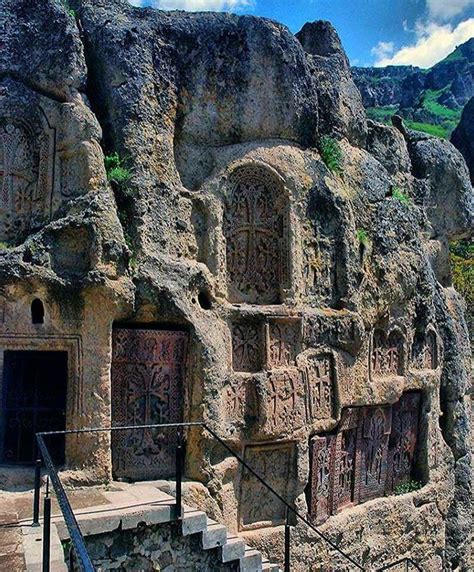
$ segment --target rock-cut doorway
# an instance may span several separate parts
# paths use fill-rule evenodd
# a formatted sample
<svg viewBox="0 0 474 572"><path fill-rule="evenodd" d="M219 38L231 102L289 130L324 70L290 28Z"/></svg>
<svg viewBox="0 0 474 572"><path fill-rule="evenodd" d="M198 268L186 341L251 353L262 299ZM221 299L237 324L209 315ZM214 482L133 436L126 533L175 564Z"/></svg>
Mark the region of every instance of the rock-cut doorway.
<svg viewBox="0 0 474 572"><path fill-rule="evenodd" d="M1 400L2 417L0 423L0 461L5 464L29 464L34 462L36 455L35 433L45 431L61 431L65 429L66 421L66 412L68 369L68 354L64 351L29 351L5 351ZM60 466L65 460L65 441L64 436L49 437L47 444L54 462Z"/></svg>

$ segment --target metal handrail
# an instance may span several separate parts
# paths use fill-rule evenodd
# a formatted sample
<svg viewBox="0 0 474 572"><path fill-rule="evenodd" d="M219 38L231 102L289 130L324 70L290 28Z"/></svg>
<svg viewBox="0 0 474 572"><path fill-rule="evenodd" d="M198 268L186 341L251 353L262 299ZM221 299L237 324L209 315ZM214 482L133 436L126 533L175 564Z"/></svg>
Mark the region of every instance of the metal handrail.
<svg viewBox="0 0 474 572"><path fill-rule="evenodd" d="M150 424L142 425L87 428L60 431L42 432L36 434L38 444L50 476L71 540L77 562L85 572L94 572L94 567L87 552L84 539L77 522L63 486L52 461L44 440L46 436L122 431L131 430L179 428L177 452L183 454L181 429L191 427L200 427L205 430L217 441L247 470L285 506L286 513L285 540L285 561L289 558L289 521L288 516L290 512L298 518L312 530L334 550L359 570L366 572L365 568L343 551L331 540L302 515L291 505L247 463L241 456L231 449L217 433L203 422L189 422L185 423ZM180 459L180 454L177 454L176 466L180 483L177 482L176 507L177 518L179 519L182 513L181 498L182 463ZM381 572L405 562L412 564L418 571L423 572L421 568L409 558L404 558L378 569L377 572ZM37 515L39 511L39 494L35 483L34 508L33 513ZM289 562L285 562L285 571L289 569Z"/></svg>

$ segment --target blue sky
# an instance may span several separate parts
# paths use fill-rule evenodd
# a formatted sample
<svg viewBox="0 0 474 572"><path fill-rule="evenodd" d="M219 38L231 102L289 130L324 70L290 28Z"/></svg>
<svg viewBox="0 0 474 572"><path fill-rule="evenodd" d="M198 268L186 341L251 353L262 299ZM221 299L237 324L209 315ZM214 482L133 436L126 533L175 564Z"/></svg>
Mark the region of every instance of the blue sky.
<svg viewBox="0 0 474 572"><path fill-rule="evenodd" d="M162 9L215 10L270 17L287 25L292 32L297 32L307 20L326 19L333 23L341 37L344 46L353 65L372 65L409 64L429 67L450 53L456 46L474 36L474 0L128 0L135 6L151 6Z"/></svg>

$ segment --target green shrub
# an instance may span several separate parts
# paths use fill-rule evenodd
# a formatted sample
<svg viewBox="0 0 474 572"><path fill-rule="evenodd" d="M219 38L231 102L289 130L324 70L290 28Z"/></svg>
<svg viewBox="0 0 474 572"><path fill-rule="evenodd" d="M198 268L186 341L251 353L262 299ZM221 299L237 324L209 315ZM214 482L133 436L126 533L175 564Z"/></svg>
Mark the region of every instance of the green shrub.
<svg viewBox="0 0 474 572"><path fill-rule="evenodd" d="M451 128L451 125L448 125L448 122L444 122L439 125L417 122L410 120L405 119L404 122L408 128L413 130L423 132L428 134L434 136L441 138L448 138L450 134L454 127Z"/></svg>
<svg viewBox="0 0 474 572"><path fill-rule="evenodd" d="M394 187L392 190L392 197L398 200L403 204L410 206L412 203L411 198L398 187Z"/></svg>
<svg viewBox="0 0 474 572"><path fill-rule="evenodd" d="M342 170L342 151L339 144L337 140L330 136L324 135L320 140L319 149L323 160L329 170L336 174L340 174Z"/></svg>
<svg viewBox="0 0 474 572"><path fill-rule="evenodd" d="M408 481L400 484L395 487L393 491L394 495L400 495L409 493L413 492L422 488L422 483L418 481L412 480Z"/></svg>
<svg viewBox="0 0 474 572"><path fill-rule="evenodd" d="M5 242L0 242L0 250L3 250L8 248L8 244Z"/></svg>
<svg viewBox="0 0 474 572"><path fill-rule="evenodd" d="M360 243L364 245L365 246L367 246L369 242L368 232L364 229L357 229L356 234L356 236Z"/></svg>
<svg viewBox="0 0 474 572"><path fill-rule="evenodd" d="M67 13L70 17L75 18L76 16L76 12L70 7L69 2L68 0L62 0L62 3Z"/></svg>
<svg viewBox="0 0 474 572"><path fill-rule="evenodd" d="M131 177L131 171L124 166L123 161L119 156L117 152L110 155L104 157L104 162L107 175L107 179L116 183L120 186L129 181Z"/></svg>

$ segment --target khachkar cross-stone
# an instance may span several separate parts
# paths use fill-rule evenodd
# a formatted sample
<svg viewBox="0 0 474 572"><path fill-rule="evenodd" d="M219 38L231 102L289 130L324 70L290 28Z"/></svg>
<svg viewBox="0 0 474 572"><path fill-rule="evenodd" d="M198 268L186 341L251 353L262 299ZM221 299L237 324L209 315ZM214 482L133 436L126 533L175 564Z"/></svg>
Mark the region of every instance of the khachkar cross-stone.
<svg viewBox="0 0 474 572"><path fill-rule="evenodd" d="M273 185L265 182L257 168L240 177L233 189L227 214L226 236L227 242L227 266L229 282L229 298L234 302L241 302L270 304L279 302L281 265L280 247L283 224L281 214L276 206L278 202L277 192Z"/></svg>
<svg viewBox="0 0 474 572"><path fill-rule="evenodd" d="M10 216L21 213L27 205L32 193L31 187L36 181L34 170L33 154L25 134L22 129L11 124L0 127L0 208L10 214Z"/></svg>

